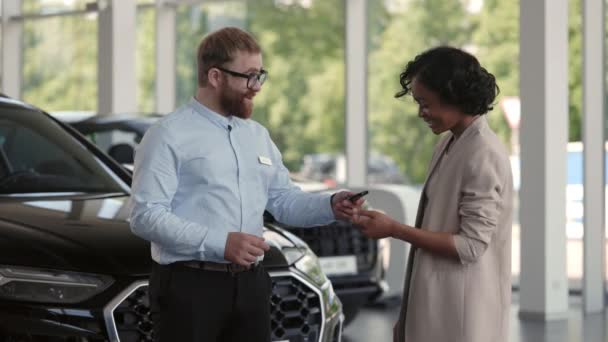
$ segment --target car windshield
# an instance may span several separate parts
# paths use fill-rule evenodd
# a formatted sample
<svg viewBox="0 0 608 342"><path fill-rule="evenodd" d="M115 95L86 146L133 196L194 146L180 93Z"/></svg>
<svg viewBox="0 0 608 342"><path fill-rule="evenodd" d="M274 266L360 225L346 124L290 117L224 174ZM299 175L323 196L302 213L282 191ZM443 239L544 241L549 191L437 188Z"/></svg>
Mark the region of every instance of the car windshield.
<svg viewBox="0 0 608 342"><path fill-rule="evenodd" d="M103 162L95 157L90 151L55 122L41 113L34 110L9 106L0 108L0 194L4 195L42 193L107 193L126 192L117 176L113 174Z"/></svg>

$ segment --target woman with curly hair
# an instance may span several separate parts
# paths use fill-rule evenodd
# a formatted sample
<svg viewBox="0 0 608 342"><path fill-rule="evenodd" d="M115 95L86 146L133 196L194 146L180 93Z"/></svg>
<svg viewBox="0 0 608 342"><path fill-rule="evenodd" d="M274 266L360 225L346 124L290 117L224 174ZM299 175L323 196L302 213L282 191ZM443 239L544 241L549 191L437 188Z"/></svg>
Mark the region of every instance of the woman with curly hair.
<svg viewBox="0 0 608 342"><path fill-rule="evenodd" d="M379 212L358 210L352 219L367 236L374 238L392 237L408 242L412 245L407 267L401 312L394 329L394 342L508 342L511 293L511 236L513 193L511 170L507 150L488 124L485 115L491 109L498 91L494 76L481 66L475 57L461 50L450 47L439 47L424 52L408 63L400 77L402 89L395 97L411 95L419 106L419 117L425 121L434 134L444 134L434 151L420 200L415 227L402 224Z"/></svg>

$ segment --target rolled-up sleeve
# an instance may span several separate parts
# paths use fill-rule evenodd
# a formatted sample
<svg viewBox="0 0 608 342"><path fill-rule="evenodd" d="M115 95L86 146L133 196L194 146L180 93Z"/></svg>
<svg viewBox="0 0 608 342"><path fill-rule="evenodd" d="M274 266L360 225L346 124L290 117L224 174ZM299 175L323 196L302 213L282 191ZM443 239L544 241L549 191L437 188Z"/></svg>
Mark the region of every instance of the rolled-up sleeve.
<svg viewBox="0 0 608 342"><path fill-rule="evenodd" d="M270 183L268 194L268 202L266 208L279 222L289 225L306 227L309 226L327 224L335 221L335 216L332 209L331 202L331 194L317 194L304 192L291 181L288 170L282 163L282 157L277 147L272 142L273 161L278 166L277 171Z"/></svg>
<svg viewBox="0 0 608 342"><path fill-rule="evenodd" d="M157 244L166 249L185 254L198 254L203 258L210 255L220 258L224 258L224 250L228 232L219 233L212 237L208 235L209 230L206 226L183 219L173 213L171 204L178 187L178 173L180 162L178 150L170 144L172 140L167 131L160 124L151 128L146 134L135 155L135 163L132 187L130 225L132 232L142 238Z"/></svg>
<svg viewBox="0 0 608 342"><path fill-rule="evenodd" d="M471 157L463 184L459 203L460 229L454 236L455 247L459 256L461 263L465 264L475 262L483 255L494 236L497 228L500 211L503 206L502 195L506 181L505 167L498 155L489 150L479 151Z"/></svg>

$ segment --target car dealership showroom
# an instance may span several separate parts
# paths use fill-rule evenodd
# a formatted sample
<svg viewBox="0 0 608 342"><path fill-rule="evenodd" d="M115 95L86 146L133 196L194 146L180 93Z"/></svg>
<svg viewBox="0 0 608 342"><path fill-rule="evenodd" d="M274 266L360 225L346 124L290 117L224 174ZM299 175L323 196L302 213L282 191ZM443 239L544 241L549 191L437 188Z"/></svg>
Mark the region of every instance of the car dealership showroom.
<svg viewBox="0 0 608 342"><path fill-rule="evenodd" d="M606 57L608 0L0 0L0 342L266 341L288 342L459 342L608 342L607 165ZM467 106L483 100L483 108Z"/></svg>

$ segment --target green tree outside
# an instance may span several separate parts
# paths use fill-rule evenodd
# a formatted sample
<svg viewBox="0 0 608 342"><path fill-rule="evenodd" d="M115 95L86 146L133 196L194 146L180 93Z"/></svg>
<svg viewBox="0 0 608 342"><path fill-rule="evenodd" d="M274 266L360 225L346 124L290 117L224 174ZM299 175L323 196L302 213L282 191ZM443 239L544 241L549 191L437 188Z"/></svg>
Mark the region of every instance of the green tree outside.
<svg viewBox="0 0 608 342"><path fill-rule="evenodd" d="M156 55L155 48L156 22L155 10L151 7L137 9L136 20L136 44L135 59L137 86L136 93L138 111L142 113L151 113L155 111L155 99Z"/></svg>
<svg viewBox="0 0 608 342"><path fill-rule="evenodd" d="M514 1L484 0L484 6L479 18L479 25L474 38L475 43L479 48L479 56L483 64L496 75L501 89L501 96L519 96L519 0ZM569 141L581 141L582 85L582 3L578 0L569 0L569 51L568 55L569 75ZM503 115L495 115L492 119L493 126L505 141L509 138L510 132Z"/></svg>
<svg viewBox="0 0 608 342"><path fill-rule="evenodd" d="M95 111L97 107L97 22L79 14L79 16L56 17L23 22L23 60L22 73L23 77L22 92L23 99L50 111L69 110Z"/></svg>
<svg viewBox="0 0 608 342"><path fill-rule="evenodd" d="M392 14L384 31L379 33L379 37L371 37L378 44L369 55L369 109L370 145L372 150L386 155L394 159L407 177L415 183L423 183L434 146L438 139L418 116L418 108L409 96L398 100L393 97L401 88L399 81L399 75L407 62L423 51L439 45L449 45L457 47L465 47L471 40L473 22L460 1L422 0L411 0L403 12Z"/></svg>
<svg viewBox="0 0 608 342"><path fill-rule="evenodd" d="M344 129L345 113L344 90L344 43L345 35L344 4L343 0L313 1L308 9L297 4L286 6L277 6L274 0L248 1L248 29L257 37L264 52L264 62L270 73L270 78L263 91L259 95L255 111L255 118L267 127L273 139L283 154L285 164L292 171L298 171L303 156L310 153L325 152L344 152Z"/></svg>
<svg viewBox="0 0 608 342"><path fill-rule="evenodd" d="M269 81L257 98L254 118L267 127L284 156L285 163L293 171L298 171L303 155L323 152L344 153L345 101L345 0L331 0L304 2L295 1L292 5L282 5L276 0L250 0L177 6L176 36L176 104L184 104L196 91L196 46L222 15L252 32L259 40L264 52L264 63L270 72ZM486 0L479 14L468 13L462 1L410 0L402 12L388 12L383 0L370 0L368 4L369 24L368 98L370 145L372 151L387 155L396 161L405 175L415 182L422 182L437 139L417 116L417 108L410 98L396 100L393 96L400 88L398 77L406 62L419 53L434 46L446 44L471 50L496 77L501 90L501 96L519 96L519 1ZM94 15L76 15L24 21L23 42L23 98L48 110L97 110L97 21ZM138 9L136 62L138 86L137 101L140 112L154 111L155 53L154 45L155 25L154 7ZM581 3L577 0L570 0L569 46L570 140L581 140ZM510 130L498 105L488 116L491 125L505 142L509 142ZM43 10L38 0L24 0L24 13L37 13ZM82 6L83 1L79 0L75 6Z"/></svg>

